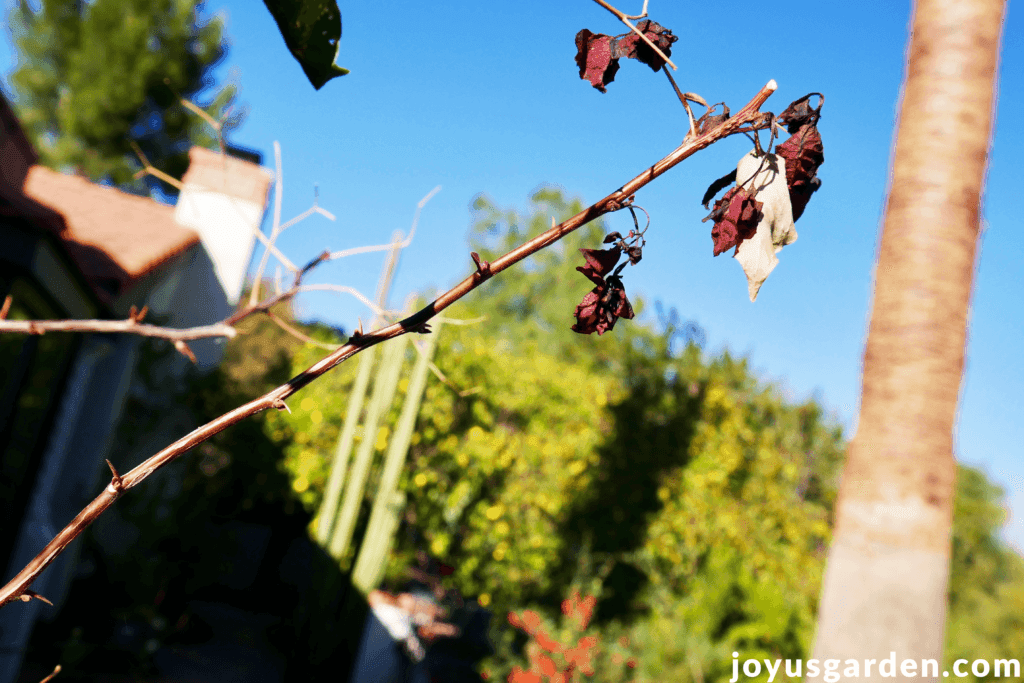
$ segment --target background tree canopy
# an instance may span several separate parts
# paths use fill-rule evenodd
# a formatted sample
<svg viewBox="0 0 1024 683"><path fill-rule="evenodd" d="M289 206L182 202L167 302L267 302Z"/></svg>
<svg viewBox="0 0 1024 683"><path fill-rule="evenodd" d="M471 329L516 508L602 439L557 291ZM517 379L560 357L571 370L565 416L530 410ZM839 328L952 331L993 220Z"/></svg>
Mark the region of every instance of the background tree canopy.
<svg viewBox="0 0 1024 683"><path fill-rule="evenodd" d="M573 308L591 286L574 268L583 262L577 248L599 248L606 228L593 223L517 267L515 277L490 281L449 315L484 322L443 328L435 360L451 384L430 379L403 481L409 504L385 580L396 586L421 550L454 567L451 585L497 613L492 635L500 651L486 666L502 681L519 655L523 638L504 622L506 612L531 606L556 625L560 601L575 587L600 595L595 627L618 659L604 659L594 680L728 680L733 650L758 658L803 658L809 651L845 440L840 429L813 400L795 405L729 353L711 357L699 347L701 332L663 314L658 328L624 320L602 338L570 332ZM981 636L995 654L1015 651L1005 622L1020 613L1024 584L1019 557L998 541L1001 494L977 471L962 468L958 496L948 656L979 657ZM297 411L267 415L275 437L293 434L296 441L285 449L286 465L310 512L319 506L355 365L310 386ZM582 208L551 187L533 194L529 215L498 208L483 195L474 200L473 247L487 260ZM306 347L295 356L293 372L312 364L322 352ZM370 437L382 453L391 434L383 427ZM376 474L372 472L362 515L369 512ZM629 655L637 659L636 670L621 664Z"/></svg>
<svg viewBox="0 0 1024 683"><path fill-rule="evenodd" d="M204 16L203 3L195 0L40 0L38 12L25 0L20 0L8 16L19 54L19 66L11 76L18 116L43 165L62 171L74 170L96 181L108 181L130 192L141 193L156 189L168 196L176 196L178 190L150 176L139 180L132 179L141 166L129 143L134 141L157 168L180 179L188 166L188 149L194 145L210 147L217 141L209 126L179 104L179 96L193 100L201 92L207 100L201 106L218 119L234 101L236 86L214 87L212 70L223 58L227 47L222 18ZM225 123L229 129L242 119L238 114Z"/></svg>

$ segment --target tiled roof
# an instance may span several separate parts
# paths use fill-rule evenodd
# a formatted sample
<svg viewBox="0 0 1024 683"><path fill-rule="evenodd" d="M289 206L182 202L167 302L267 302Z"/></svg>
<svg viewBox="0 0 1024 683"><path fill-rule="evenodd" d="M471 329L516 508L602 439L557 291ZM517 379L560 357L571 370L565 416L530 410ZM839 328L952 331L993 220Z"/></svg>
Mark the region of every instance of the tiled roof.
<svg viewBox="0 0 1024 683"><path fill-rule="evenodd" d="M174 219L174 208L155 201L96 184L80 177L62 174L36 164L37 157L4 96L0 92L0 200L0 215L27 218L40 228L50 231L59 237L93 289L105 300L129 288L134 281L200 241L196 231L180 226Z"/></svg>
<svg viewBox="0 0 1024 683"><path fill-rule="evenodd" d="M60 214L64 224L58 234L90 283L101 291L124 291L137 279L200 241L196 231L180 226L174 219L174 209L150 199L124 193L114 188L98 185L80 177L63 174L35 164L29 169L22 191L24 196Z"/></svg>

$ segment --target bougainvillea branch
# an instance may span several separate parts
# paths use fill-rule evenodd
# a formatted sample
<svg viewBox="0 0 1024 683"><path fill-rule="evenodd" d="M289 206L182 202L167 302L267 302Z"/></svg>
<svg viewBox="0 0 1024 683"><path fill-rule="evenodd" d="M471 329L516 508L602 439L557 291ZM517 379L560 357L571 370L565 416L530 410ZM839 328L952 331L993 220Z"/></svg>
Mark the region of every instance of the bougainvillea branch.
<svg viewBox="0 0 1024 683"><path fill-rule="evenodd" d="M285 400L342 362L375 345L409 332L428 333L430 320L494 276L597 218L628 206L636 192L684 160L720 140L741 131L745 127L761 128L770 125L770 116L759 111L760 107L778 87L772 79L734 116L690 139L615 191L562 223L555 226L490 263L479 262L475 272L416 313L400 321L367 334L356 333L344 344L318 362L283 385L197 428L123 475L114 473L109 484L6 585L0 589L0 606L22 597L41 572L54 561L77 536L128 490L138 485L156 471L228 427L246 418L272 408L282 410L287 408Z"/></svg>

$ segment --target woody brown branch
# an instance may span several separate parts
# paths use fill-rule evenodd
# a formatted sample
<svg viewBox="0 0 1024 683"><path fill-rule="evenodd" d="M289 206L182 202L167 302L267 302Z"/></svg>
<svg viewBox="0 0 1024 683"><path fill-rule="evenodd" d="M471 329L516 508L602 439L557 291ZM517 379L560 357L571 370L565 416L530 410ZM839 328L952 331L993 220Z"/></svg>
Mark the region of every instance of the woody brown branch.
<svg viewBox="0 0 1024 683"><path fill-rule="evenodd" d="M478 287L485 279L477 271L416 313L403 320L368 334L354 335L349 341L285 384L199 427L151 457L121 477L118 485L112 482L47 544L45 548L0 590L0 607L19 598L45 568L51 564L78 535L128 490L136 486L156 471L235 423L271 408L280 408L286 399L339 364L366 349L411 331L422 331L428 321ZM617 190L569 219L514 249L491 263L489 273L492 277L586 224L628 203L628 199L639 190L690 156L724 138L739 132L743 126L758 125L765 119L758 109L778 87L772 79L736 115L696 138L688 140Z"/></svg>

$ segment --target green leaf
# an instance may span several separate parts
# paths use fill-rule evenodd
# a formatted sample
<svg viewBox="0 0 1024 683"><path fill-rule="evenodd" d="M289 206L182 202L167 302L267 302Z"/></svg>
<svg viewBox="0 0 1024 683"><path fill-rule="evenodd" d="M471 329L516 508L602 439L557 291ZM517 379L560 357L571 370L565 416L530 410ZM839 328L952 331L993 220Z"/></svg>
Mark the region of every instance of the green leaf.
<svg viewBox="0 0 1024 683"><path fill-rule="evenodd" d="M288 47L313 86L318 90L331 79L348 73L350 71L334 64L339 49L342 30L341 14L334 0L263 0L273 17Z"/></svg>

